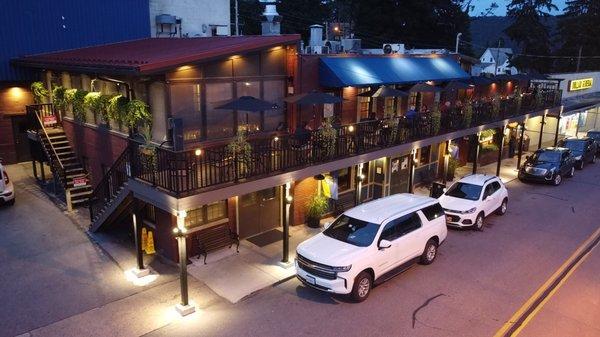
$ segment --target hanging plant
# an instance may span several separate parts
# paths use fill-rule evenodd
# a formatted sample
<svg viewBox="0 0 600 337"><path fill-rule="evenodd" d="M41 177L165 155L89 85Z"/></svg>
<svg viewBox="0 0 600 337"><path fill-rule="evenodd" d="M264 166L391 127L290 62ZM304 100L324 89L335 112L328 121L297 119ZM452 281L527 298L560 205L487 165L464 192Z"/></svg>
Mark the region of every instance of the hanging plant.
<svg viewBox="0 0 600 337"><path fill-rule="evenodd" d="M91 111L95 116L100 115L102 118L103 122L108 124L109 120L108 113L108 107L111 96L107 95L103 95L98 92L90 92L85 96L84 103L85 107Z"/></svg>
<svg viewBox="0 0 600 337"><path fill-rule="evenodd" d="M432 135L436 135L439 133L441 126L441 113L438 104L435 104L431 113L431 127Z"/></svg>
<svg viewBox="0 0 600 337"><path fill-rule="evenodd" d="M541 91L541 90L538 89L535 94L535 100L536 108L538 109L542 107L543 99L543 95Z"/></svg>
<svg viewBox="0 0 600 337"><path fill-rule="evenodd" d="M245 132L243 130L239 129L236 136L232 140L227 146L226 149L227 155L237 159L239 166L239 170L241 174L246 173L248 167L251 162L252 156L252 147L247 140Z"/></svg>
<svg viewBox="0 0 600 337"><path fill-rule="evenodd" d="M384 120L383 123L382 127L385 129L389 130L389 137L387 141L388 145L395 144L398 133L398 129L399 121L397 118L391 117Z"/></svg>
<svg viewBox="0 0 600 337"><path fill-rule="evenodd" d="M135 99L130 101L126 104L125 111L126 111L123 122L128 127L132 129L139 127L147 126L150 127L152 122L152 117L148 109L148 105L144 102L140 100Z"/></svg>
<svg viewBox="0 0 600 337"><path fill-rule="evenodd" d="M85 122L86 121L85 98L88 93L87 91L77 89L74 94L71 102L73 113L75 119L81 122Z"/></svg>
<svg viewBox="0 0 600 337"><path fill-rule="evenodd" d="M325 118L322 123L321 127L317 130L317 136L321 144L321 148L323 152L322 152L325 157L332 157L335 153L335 148L337 135L337 131L332 126L330 118Z"/></svg>
<svg viewBox="0 0 600 337"><path fill-rule="evenodd" d="M128 99L121 95L116 95L109 99L107 110L107 116L109 120L114 120L120 125L124 123L124 118L127 113L127 107Z"/></svg>
<svg viewBox="0 0 600 337"><path fill-rule="evenodd" d="M61 86L56 86L52 91L52 102L55 107L61 112L65 112L68 106L69 102L67 99L67 89Z"/></svg>
<svg viewBox="0 0 600 337"><path fill-rule="evenodd" d="M49 92L46 88L43 83L38 81L39 82L33 82L30 87L32 92L33 97L36 104L40 104L44 102L46 100L45 99L49 97Z"/></svg>
<svg viewBox="0 0 600 337"><path fill-rule="evenodd" d="M500 111L500 99L499 95L495 95L492 100L491 105L492 103L492 119L495 120L499 117Z"/></svg>
<svg viewBox="0 0 600 337"><path fill-rule="evenodd" d="M473 113L473 103L470 99L466 104L464 108L463 126L466 128L470 127L471 125Z"/></svg>

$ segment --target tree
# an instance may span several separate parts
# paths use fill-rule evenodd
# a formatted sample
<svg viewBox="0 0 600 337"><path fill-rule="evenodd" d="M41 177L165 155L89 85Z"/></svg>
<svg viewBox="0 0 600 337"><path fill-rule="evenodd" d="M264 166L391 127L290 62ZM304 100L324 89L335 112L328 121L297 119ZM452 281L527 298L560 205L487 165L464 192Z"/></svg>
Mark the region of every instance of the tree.
<svg viewBox="0 0 600 337"><path fill-rule="evenodd" d="M566 6L564 14L559 17L558 28L558 37L561 44L557 54L563 56L577 56L581 47L582 57L579 70L600 70L600 58L586 58L586 56L600 55L600 1L596 0L571 0L566 2ZM564 71L575 71L577 67L577 57L563 59L558 59L555 64L557 70Z"/></svg>
<svg viewBox="0 0 600 337"><path fill-rule="evenodd" d="M511 58L511 64L521 71L529 71L533 70L541 73L548 72L551 67L551 59L540 57L533 57L529 55L540 55L549 56L551 53L551 44L548 27L543 24L542 19L548 16L550 11L559 9L552 2L552 0L512 0L507 6L507 14L513 21L511 25L504 30L510 39L518 45L520 51L515 56Z"/></svg>

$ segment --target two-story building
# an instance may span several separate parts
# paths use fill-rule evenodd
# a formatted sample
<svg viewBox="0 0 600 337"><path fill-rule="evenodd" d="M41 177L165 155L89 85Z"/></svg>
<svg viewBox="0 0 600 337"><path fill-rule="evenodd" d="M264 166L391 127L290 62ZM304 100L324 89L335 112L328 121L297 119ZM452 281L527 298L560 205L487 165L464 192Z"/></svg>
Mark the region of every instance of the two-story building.
<svg viewBox="0 0 600 337"><path fill-rule="evenodd" d="M487 48L479 59L480 63L473 67L471 74L477 76L484 74L499 75L506 74L513 75L519 73L518 69L510 64L510 59L513 54L512 48Z"/></svg>

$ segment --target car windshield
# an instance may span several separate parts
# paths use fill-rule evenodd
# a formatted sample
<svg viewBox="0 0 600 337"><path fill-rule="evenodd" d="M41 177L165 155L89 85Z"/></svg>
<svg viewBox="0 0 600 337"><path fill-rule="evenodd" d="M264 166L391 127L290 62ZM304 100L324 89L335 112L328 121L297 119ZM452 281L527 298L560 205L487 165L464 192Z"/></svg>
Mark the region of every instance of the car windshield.
<svg viewBox="0 0 600 337"><path fill-rule="evenodd" d="M600 132L589 132L588 131L587 136L596 140L599 140L600 138Z"/></svg>
<svg viewBox="0 0 600 337"><path fill-rule="evenodd" d="M561 158L561 154L560 152L548 151L540 151L542 152L537 152L533 154L532 160L534 163L541 162L549 162L554 163L559 162Z"/></svg>
<svg viewBox="0 0 600 337"><path fill-rule="evenodd" d="M465 183L461 182L456 182L458 183L453 184L445 194L454 197L463 199L474 200L478 200L482 190L482 186L478 185Z"/></svg>
<svg viewBox="0 0 600 337"><path fill-rule="evenodd" d="M572 140L567 140L566 142L565 140L564 146L572 150L577 151L583 151L585 148L585 143L584 141Z"/></svg>
<svg viewBox="0 0 600 337"><path fill-rule="evenodd" d="M323 233L323 234L335 239L354 245L362 247L367 247L372 243L377 233L379 228L378 224L356 219L345 215L342 215L332 223Z"/></svg>

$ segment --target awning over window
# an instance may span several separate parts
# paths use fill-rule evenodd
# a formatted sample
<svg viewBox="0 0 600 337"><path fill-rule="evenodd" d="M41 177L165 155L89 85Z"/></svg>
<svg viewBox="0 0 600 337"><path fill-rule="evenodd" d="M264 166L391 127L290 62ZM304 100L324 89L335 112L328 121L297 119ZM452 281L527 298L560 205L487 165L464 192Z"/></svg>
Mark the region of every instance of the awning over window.
<svg viewBox="0 0 600 337"><path fill-rule="evenodd" d="M321 57L319 65L319 80L322 87L365 86L412 83L427 81L446 81L470 78L469 74L462 70L457 61L449 57L383 57Z"/></svg>

